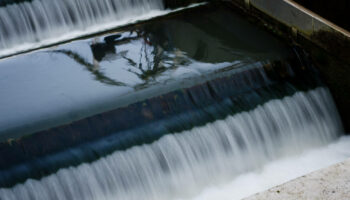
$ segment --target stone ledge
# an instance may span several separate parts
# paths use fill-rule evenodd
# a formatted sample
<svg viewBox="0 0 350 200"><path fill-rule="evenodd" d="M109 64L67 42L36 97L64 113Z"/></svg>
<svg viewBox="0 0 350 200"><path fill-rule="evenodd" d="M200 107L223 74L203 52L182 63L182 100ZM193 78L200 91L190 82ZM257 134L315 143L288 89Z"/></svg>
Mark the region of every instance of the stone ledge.
<svg viewBox="0 0 350 200"><path fill-rule="evenodd" d="M243 200L260 200L264 199L273 200L278 200L282 199L287 200L296 200L294 199L303 200L343 200L350 199L350 158L348 160L318 171L314 172L291 181L263 192L257 194Z"/></svg>

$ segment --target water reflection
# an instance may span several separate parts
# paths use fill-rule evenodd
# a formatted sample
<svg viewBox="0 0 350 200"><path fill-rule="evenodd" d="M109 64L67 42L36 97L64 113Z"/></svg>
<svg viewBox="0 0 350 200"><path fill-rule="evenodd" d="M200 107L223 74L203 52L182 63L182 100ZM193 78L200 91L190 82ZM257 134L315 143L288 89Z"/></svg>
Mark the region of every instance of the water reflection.
<svg viewBox="0 0 350 200"><path fill-rule="evenodd" d="M99 71L98 65L89 63L89 62L85 60L85 58L81 56L77 53L70 50L53 50L52 53L60 53L66 55L71 58L78 63L86 67L86 69L92 73L95 77L95 80L97 80L105 84L119 86L126 86L126 84L121 82L116 81L108 77L102 72Z"/></svg>
<svg viewBox="0 0 350 200"><path fill-rule="evenodd" d="M282 49L280 43L264 33L226 10L221 10L221 12L207 12L198 17L193 17L193 14L190 19L186 14L167 19L164 19L145 24L126 30L121 30L112 34L93 38L88 40L91 58L84 57L86 50L82 49L72 50L64 46L49 52L63 54L69 57L79 64L85 67L94 77L94 79L108 85L119 86L128 86L135 89L141 88L173 78L178 75L182 75L188 73L195 73L197 74L215 67L215 65L226 64L225 66L239 62L253 62L274 59L280 55L279 49ZM130 76L131 82L121 81L126 76Z"/></svg>
<svg viewBox="0 0 350 200"><path fill-rule="evenodd" d="M225 7L208 6L194 9L190 11L145 23L116 30L107 34L78 40L40 51L15 56L0 60L0 92L2 96L0 100L0 140L34 132L78 120L84 117L94 115L145 97L163 93L198 83L200 79L206 80L215 71L223 71L253 63L259 65L265 61L276 60L283 60L287 49L283 43L236 15ZM135 91L155 85L148 90Z"/></svg>
<svg viewBox="0 0 350 200"><path fill-rule="evenodd" d="M66 49L52 50L49 52L63 54L71 58L76 62L83 66L96 77L94 78L104 84L119 86L128 86L136 88L140 88L140 86L146 86L158 76L169 69L174 69L178 66L185 66L192 62L186 56L186 54L175 48L168 48L168 40L161 43L155 39L154 33L148 32L139 29L119 34L113 34L103 38L103 42L99 42L100 38L93 38L90 47L93 59L92 63L88 62L79 52ZM143 83L136 85L130 85L113 79L106 76L101 69L104 62L114 62L118 59L125 60L127 64L127 71L137 76ZM118 46L127 44L137 42L138 53L136 54L129 53L129 50L118 51Z"/></svg>

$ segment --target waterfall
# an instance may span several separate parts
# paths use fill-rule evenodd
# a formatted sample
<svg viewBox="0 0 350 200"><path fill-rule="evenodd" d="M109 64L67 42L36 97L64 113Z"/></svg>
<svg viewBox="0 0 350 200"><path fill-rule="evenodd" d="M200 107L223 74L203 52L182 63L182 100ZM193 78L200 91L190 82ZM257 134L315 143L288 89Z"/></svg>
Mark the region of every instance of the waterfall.
<svg viewBox="0 0 350 200"><path fill-rule="evenodd" d="M4 7L0 7L0 56L5 56L9 54L18 52L33 48L37 48L44 45L74 38L82 35L113 28L119 25L133 22L159 14L159 11L164 10L163 0L34 0L30 2L24 2L17 4L8 5Z"/></svg>
<svg viewBox="0 0 350 200"><path fill-rule="evenodd" d="M206 185L217 184L230 179L248 170L254 169L270 161L283 156L296 154L308 148L327 144L338 136L342 129L336 109L328 89L320 87L306 92L298 92L293 95L278 99L271 100L249 111L244 111L210 123L177 133L165 135L153 143L132 147L123 151L117 151L91 163L85 163L75 167L64 168L40 180L28 180L11 188L0 189L0 199L4 200L27 199L68 199L155 199L160 200L189 195L201 189Z"/></svg>

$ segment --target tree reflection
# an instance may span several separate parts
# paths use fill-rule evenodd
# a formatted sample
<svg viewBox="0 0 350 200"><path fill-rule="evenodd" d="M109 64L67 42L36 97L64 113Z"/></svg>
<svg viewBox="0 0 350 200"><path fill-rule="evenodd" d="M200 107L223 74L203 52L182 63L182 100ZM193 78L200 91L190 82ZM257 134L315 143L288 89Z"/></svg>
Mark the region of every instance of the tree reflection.
<svg viewBox="0 0 350 200"><path fill-rule="evenodd" d="M57 53L58 53L66 55L71 58L78 63L84 66L90 72L95 76L95 80L97 80L105 84L117 86L126 86L126 84L115 80L108 77L98 70L95 65L90 63L77 53L70 50L54 50L50 52Z"/></svg>
<svg viewBox="0 0 350 200"><path fill-rule="evenodd" d="M142 88L149 85L156 81L157 77L162 75L165 71L172 70L182 65L182 66L186 65L190 63L189 59L181 52L172 45L171 44L171 40L172 40L166 32L167 30L162 26L153 26L149 25L139 29L130 32L130 34L134 32L138 35L140 44L137 62L126 55L122 55L122 58L128 61L130 67L128 71L136 75L140 79L145 82L134 87L136 88Z"/></svg>
<svg viewBox="0 0 350 200"><path fill-rule="evenodd" d="M233 17L231 12L222 11L224 12L207 12L200 15L190 15L184 14L176 17L162 20L156 20L149 23L139 24L128 28L121 32L117 32L103 37L98 37L91 40L88 51L92 53L92 61L85 60L80 51L64 50L55 50L54 53L60 53L66 55L82 65L96 77L95 79L105 84L120 86L128 86L138 89L170 78L178 67L187 67L191 64L190 68L197 70L202 66L205 68L219 64L229 64L235 62L234 67L239 66L237 63L254 63L262 60L279 59L281 54L279 50L283 49L277 40L266 36L257 29L253 28L242 19ZM121 74L131 75L130 82L141 82L143 83L130 85L114 79L125 78ZM102 70L107 68L111 71L119 72L120 74L114 73L104 74ZM230 16L232 21L230 26L227 25L227 20ZM263 37L256 37L258 32ZM137 81L132 80L136 75ZM125 73L120 70L124 70L130 73ZM121 67L118 69L112 67L114 67ZM179 71L180 74L185 71ZM193 65L196 62L197 66Z"/></svg>
<svg viewBox="0 0 350 200"><path fill-rule="evenodd" d="M164 38L164 35L160 36L159 31L156 36L153 32L140 29L132 30L127 33L121 34L114 34L103 38L103 42L98 42L97 38L93 39L92 44L89 45L93 56L93 60L92 64L76 51L64 49L50 51L53 53L58 53L63 54L71 58L76 62L83 66L95 76L95 80L105 84L117 86L129 86L135 89L141 89L155 82L157 77L163 74L166 70L173 69L181 65L189 64L189 62L185 55L180 51L169 46L168 38ZM109 77L102 72L100 66L101 62L106 61L112 62L117 59L122 59L126 61L127 65L127 71L137 76L143 83L132 86ZM139 53L135 54L128 54L128 50L118 52L117 47L123 45L134 42L139 49ZM158 40L163 37L162 41Z"/></svg>

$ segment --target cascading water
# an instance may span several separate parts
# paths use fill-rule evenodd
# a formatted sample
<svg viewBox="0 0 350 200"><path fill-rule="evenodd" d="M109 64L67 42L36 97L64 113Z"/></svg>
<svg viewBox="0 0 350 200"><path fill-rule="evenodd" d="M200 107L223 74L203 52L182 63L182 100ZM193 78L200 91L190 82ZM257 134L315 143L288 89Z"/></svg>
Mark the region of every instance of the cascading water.
<svg viewBox="0 0 350 200"><path fill-rule="evenodd" d="M86 199L158 200L194 198L198 193L208 193L207 188L241 181L240 177L285 158L299 156L309 150L325 147L337 139L343 132L341 123L330 93L318 76L306 53L298 47L288 47L236 16L225 6L212 9L208 7L147 23L95 38L72 42L53 49L15 56L1 61L1 110L0 143L0 200L30 199L34 200L61 199L65 200ZM0 55L25 49L22 45L37 46L59 40L58 35L65 39L111 27L132 17L146 15L164 8L160 0L34 0L0 8ZM330 157L343 159L347 151ZM323 162L329 164L328 158Z"/></svg>
<svg viewBox="0 0 350 200"><path fill-rule="evenodd" d="M307 92L297 92L292 96L277 100L272 100L250 111L240 113L183 132L163 136L151 144L133 147L124 151L117 151L90 164L82 164L76 167L61 169L56 173L38 180L29 180L12 188L0 190L0 198L4 200L29 199L138 199L168 199L190 195L199 190L205 185L216 184L231 179L240 173L258 167L267 162L285 155L294 154L308 148L326 144L333 140L341 131L341 124L331 97L327 89L323 88L317 88Z"/></svg>
<svg viewBox="0 0 350 200"><path fill-rule="evenodd" d="M30 2L24 2L17 4L8 5L4 7L0 7L0 56L5 56L9 54L18 52L65 40L86 34L113 28L119 25L134 22L145 18L149 18L153 16L159 15L164 8L162 0L34 0Z"/></svg>

